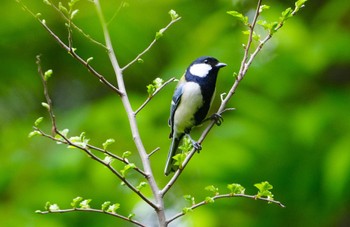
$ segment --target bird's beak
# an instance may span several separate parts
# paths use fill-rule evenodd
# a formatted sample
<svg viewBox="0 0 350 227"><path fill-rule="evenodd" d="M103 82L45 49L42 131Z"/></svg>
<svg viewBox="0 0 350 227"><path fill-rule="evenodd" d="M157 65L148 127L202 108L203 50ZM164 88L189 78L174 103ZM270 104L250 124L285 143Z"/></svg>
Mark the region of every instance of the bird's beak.
<svg viewBox="0 0 350 227"><path fill-rule="evenodd" d="M219 62L220 63L218 63L214 66L217 68L221 68L226 66L227 64Z"/></svg>

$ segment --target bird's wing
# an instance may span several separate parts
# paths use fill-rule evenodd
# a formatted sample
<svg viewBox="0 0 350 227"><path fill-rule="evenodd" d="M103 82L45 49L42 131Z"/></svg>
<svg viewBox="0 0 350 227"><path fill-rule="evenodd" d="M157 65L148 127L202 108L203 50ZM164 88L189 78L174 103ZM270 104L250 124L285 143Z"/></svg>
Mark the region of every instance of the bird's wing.
<svg viewBox="0 0 350 227"><path fill-rule="evenodd" d="M171 127L171 131L169 137L170 138L172 138L173 134L173 133L174 127L173 129L174 123L174 117L177 107L178 107L181 100L181 97L183 93L183 87L185 83L185 81L184 77L182 77L177 86L172 99L170 111L170 116L168 122L169 126Z"/></svg>

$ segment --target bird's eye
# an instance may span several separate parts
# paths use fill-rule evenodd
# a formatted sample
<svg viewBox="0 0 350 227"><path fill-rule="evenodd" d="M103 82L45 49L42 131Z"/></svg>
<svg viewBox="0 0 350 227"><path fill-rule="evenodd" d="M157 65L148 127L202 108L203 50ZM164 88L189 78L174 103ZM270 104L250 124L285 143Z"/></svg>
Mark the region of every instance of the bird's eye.
<svg viewBox="0 0 350 227"><path fill-rule="evenodd" d="M206 59L205 58L204 63L208 63L208 59Z"/></svg>

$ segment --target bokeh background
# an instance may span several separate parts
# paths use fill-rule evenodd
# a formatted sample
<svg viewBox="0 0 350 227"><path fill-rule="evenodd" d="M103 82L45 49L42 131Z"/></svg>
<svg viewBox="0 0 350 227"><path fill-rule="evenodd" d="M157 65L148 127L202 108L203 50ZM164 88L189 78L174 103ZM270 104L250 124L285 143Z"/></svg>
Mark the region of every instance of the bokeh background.
<svg viewBox="0 0 350 227"><path fill-rule="evenodd" d="M284 209L272 204L241 198L221 200L191 212L172 226L200 226L204 227L233 226L350 226L350 5L347 0L309 1L296 17L289 20L257 57L229 104L237 111L225 113L223 126L214 128L204 143L202 152L193 158L186 170L167 196L166 203L169 216L189 205L182 197L190 193L199 202L210 194L203 188L208 185L216 185L221 193L227 192L226 184L239 183L246 187L246 194L256 194L255 183L267 180L274 186L275 198L287 205ZM32 16L23 11L15 1L5 1L1 7L0 40L1 55L0 100L0 226L128 226L128 223L101 214L79 213L44 215L34 214L35 210L44 209L45 202L57 203L62 208L68 208L71 200L77 196L93 199L91 205L98 208L105 200L122 204L119 212L125 215L134 212L137 219L150 219L149 210L107 170L78 150L70 149L41 137L27 138L35 119L44 115L43 129L50 131L49 118L41 104L44 100L42 87L34 57L41 53L43 69L53 69L54 74L49 83L59 129L69 128L71 136L86 132L92 144L100 145L110 137L117 141L109 148L118 155L128 150L134 153L129 160L139 164L124 111L118 97L91 75L59 46ZM237 10L252 16L256 1L223 0L199 1L170 0L124 1L101 1L107 20L112 18L109 27L120 65L125 65L149 44L156 32L170 21L168 10L175 9L182 19L168 30L152 49L143 57L144 63L134 65L125 71L126 84L134 109L147 98L146 87L156 76L165 79L180 76L191 61L201 55L212 55L229 65L220 72L217 94L227 92L233 81L233 73L238 71L243 52L242 44L248 38L242 34L243 26L225 12L229 10ZM167 120L169 112L169 105L175 82L166 88L137 116L144 143L149 152L159 146L161 150L152 156L152 166L160 186L164 185L169 178L162 175L169 144ZM95 57L91 64L115 84L115 80L105 51L74 31L73 38L78 54L85 58ZM82 0L76 5L80 10L75 19L76 24L97 40L104 41L93 3ZM62 18L51 8L40 1L24 1L34 13L40 12L47 23L63 40L67 41L67 32ZM266 3L272 7L263 14L263 19L276 20L284 9L294 5L294 1L273 1ZM193 131L194 139L200 135L202 127ZM130 176L137 184L138 178L134 172ZM114 16L121 4L125 6ZM218 96L213 107L219 106Z"/></svg>

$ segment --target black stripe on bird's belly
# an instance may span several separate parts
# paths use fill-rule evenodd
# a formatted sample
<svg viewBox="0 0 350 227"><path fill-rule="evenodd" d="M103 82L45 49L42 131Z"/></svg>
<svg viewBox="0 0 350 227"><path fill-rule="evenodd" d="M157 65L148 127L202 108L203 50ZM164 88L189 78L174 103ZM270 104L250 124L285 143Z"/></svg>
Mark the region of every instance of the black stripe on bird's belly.
<svg viewBox="0 0 350 227"><path fill-rule="evenodd" d="M212 82L214 83L210 83L209 82L210 86L206 86L205 84L201 84L201 91L203 98L204 102L202 107L200 107L195 115L195 125L197 125L201 124L204 119L205 119L209 111L212 99L214 94L215 88L215 83L216 81Z"/></svg>

